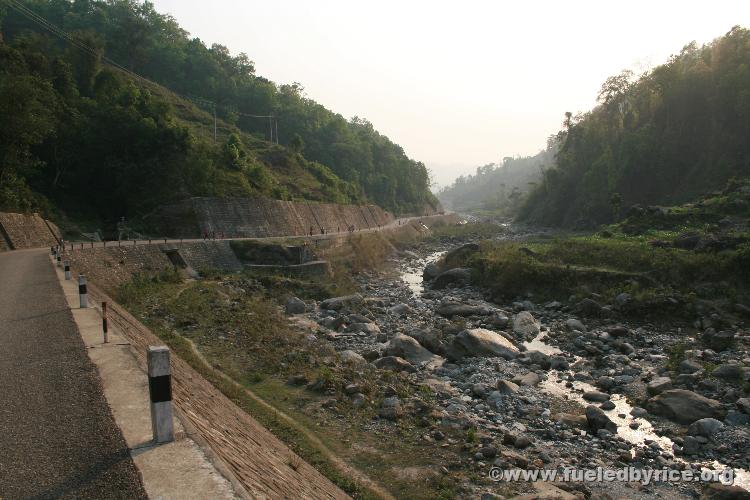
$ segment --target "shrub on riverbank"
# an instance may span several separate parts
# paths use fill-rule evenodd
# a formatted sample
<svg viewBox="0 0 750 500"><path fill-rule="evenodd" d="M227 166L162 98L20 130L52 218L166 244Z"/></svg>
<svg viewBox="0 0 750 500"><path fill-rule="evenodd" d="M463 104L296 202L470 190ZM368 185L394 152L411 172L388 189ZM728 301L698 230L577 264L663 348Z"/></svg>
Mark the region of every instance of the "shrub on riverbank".
<svg viewBox="0 0 750 500"><path fill-rule="evenodd" d="M501 242L485 242L478 253L468 256L462 264L473 268L475 282L490 289L495 297L512 298L531 294L537 298L552 299L566 299L569 295L597 293L609 300L621 292L628 292L644 300L661 296L681 294L688 298L697 294L706 297L724 297L735 298L747 293L747 268L749 252L744 248L719 252L698 252L679 249L654 247L644 240L624 237L578 236L548 241L540 241L523 243ZM722 284L713 287L703 284Z"/></svg>

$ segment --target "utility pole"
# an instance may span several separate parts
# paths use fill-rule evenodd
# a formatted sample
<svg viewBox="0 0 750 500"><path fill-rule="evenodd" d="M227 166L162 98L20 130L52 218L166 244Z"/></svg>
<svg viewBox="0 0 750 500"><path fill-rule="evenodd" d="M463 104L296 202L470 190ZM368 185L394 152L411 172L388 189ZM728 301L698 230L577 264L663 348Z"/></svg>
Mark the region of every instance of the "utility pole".
<svg viewBox="0 0 750 500"><path fill-rule="evenodd" d="M278 120L274 116L275 130L276 143L279 144L278 131Z"/></svg>
<svg viewBox="0 0 750 500"><path fill-rule="evenodd" d="M216 106L215 103L213 107L214 127L214 143L218 142L217 141L217 119L216 110Z"/></svg>

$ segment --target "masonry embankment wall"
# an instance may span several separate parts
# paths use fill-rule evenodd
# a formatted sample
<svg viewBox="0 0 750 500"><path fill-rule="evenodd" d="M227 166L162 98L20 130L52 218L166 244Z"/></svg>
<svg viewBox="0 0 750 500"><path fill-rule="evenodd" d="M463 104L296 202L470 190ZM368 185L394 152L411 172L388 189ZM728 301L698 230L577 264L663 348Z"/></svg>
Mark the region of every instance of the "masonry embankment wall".
<svg viewBox="0 0 750 500"><path fill-rule="evenodd" d="M356 229L371 229L387 225L395 219L392 214L375 205L345 205L302 201L295 202L262 198L193 198L174 204L165 206L145 219L154 234L174 238L195 238L206 234L227 237L273 237L315 235L344 231L352 225Z"/></svg>
<svg viewBox="0 0 750 500"><path fill-rule="evenodd" d="M8 213L0 212L0 250L31 248L46 247L57 245L60 241L61 235L59 228L51 222L47 221L37 214L28 214Z"/></svg>
<svg viewBox="0 0 750 500"><path fill-rule="evenodd" d="M220 269L228 271L238 271L242 269L242 265L236 257L230 246L228 241L210 241L178 244L165 244L161 243L132 245L125 243L118 247L116 242L106 247L65 249L65 259L70 261L76 273L83 274L109 292L132 279L137 274L149 275L173 269L174 265L168 256L167 251L178 250L186 264L195 270L208 269Z"/></svg>

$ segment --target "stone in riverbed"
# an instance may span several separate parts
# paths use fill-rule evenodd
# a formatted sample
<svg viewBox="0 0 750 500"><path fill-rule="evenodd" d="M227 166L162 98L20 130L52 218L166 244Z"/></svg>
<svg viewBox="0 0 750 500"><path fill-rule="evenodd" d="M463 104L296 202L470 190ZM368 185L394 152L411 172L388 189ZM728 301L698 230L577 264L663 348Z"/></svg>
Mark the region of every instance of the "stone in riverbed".
<svg viewBox="0 0 750 500"><path fill-rule="evenodd" d="M520 386L531 387L536 385L541 382L541 377L534 372L530 372L523 375L518 375L513 378L513 382Z"/></svg>
<svg viewBox="0 0 750 500"><path fill-rule="evenodd" d="M459 303L455 302L446 302L439 306L436 311L440 315L450 319L455 316L470 316L479 315L483 316L491 314L492 312L489 308L485 307Z"/></svg>
<svg viewBox="0 0 750 500"><path fill-rule="evenodd" d="M585 414L588 425L593 432L597 432L601 429L605 429L613 434L617 433L617 425L605 414L603 410L595 406L591 405L586 408Z"/></svg>
<svg viewBox="0 0 750 500"><path fill-rule="evenodd" d="M402 416L403 412L400 402L399 398L395 396L391 396L384 399L384 400L377 414L382 418L389 420L396 420Z"/></svg>
<svg viewBox="0 0 750 500"><path fill-rule="evenodd" d="M679 365L679 369L680 373L685 374L691 374L696 372L702 369L702 365L694 360L688 359L684 359Z"/></svg>
<svg viewBox="0 0 750 500"><path fill-rule="evenodd" d="M569 370L569 362L565 357L561 356L553 356L550 360L550 369L557 370Z"/></svg>
<svg viewBox="0 0 750 500"><path fill-rule="evenodd" d="M750 500L750 493L746 490L739 486L733 486L716 483L709 483L704 489L701 496L701 500Z"/></svg>
<svg viewBox="0 0 750 500"><path fill-rule="evenodd" d="M433 289L442 289L446 287L450 284L464 284L469 282L471 278L471 268L455 268L442 273L435 278L432 285Z"/></svg>
<svg viewBox="0 0 750 500"><path fill-rule="evenodd" d="M691 423L687 430L687 434L691 436L698 436L709 437L718 431L723 427L723 423L713 418L703 418Z"/></svg>
<svg viewBox="0 0 750 500"><path fill-rule="evenodd" d="M592 299L586 298L579 302L575 307L576 311L587 317L597 317L601 314L602 306L597 302Z"/></svg>
<svg viewBox="0 0 750 500"><path fill-rule="evenodd" d="M610 395L603 392L597 391L587 391L583 393L583 399L587 401L596 402L603 402L610 399Z"/></svg>
<svg viewBox="0 0 750 500"><path fill-rule="evenodd" d="M401 303L403 304L398 304L389 308L388 311L391 315L398 316L405 316L412 313L413 309L409 305Z"/></svg>
<svg viewBox="0 0 750 500"><path fill-rule="evenodd" d="M402 358L394 356L385 356L373 362L373 363L377 368L387 370L399 372L404 371L411 373L416 372L416 368L409 362Z"/></svg>
<svg viewBox="0 0 750 500"><path fill-rule="evenodd" d="M566 320L565 325L568 330L573 331L577 330L584 333L587 332L586 326L579 320L574 318L569 318L571 319Z"/></svg>
<svg viewBox="0 0 750 500"><path fill-rule="evenodd" d="M306 308L305 302L296 297L291 297L287 299L285 306L285 314L290 315L301 314L305 312Z"/></svg>
<svg viewBox="0 0 750 500"><path fill-rule="evenodd" d="M647 384L647 391L649 395L656 395L668 390L672 389L672 380L668 377L657 377Z"/></svg>
<svg viewBox="0 0 750 500"><path fill-rule="evenodd" d="M362 332L368 334L375 335L381 332L377 324L370 322L365 323L353 323L347 326L345 331L349 333L353 333Z"/></svg>
<svg viewBox="0 0 750 500"><path fill-rule="evenodd" d="M363 364L367 362L364 357L354 351L350 350L344 350L339 353L340 359L341 357L342 362L350 364Z"/></svg>
<svg viewBox="0 0 750 500"><path fill-rule="evenodd" d="M429 361L436 356L420 345L417 340L407 335L397 334L386 346L384 352L386 356L394 356L402 358L414 363L419 363Z"/></svg>
<svg viewBox="0 0 750 500"><path fill-rule="evenodd" d="M441 272L440 267L437 263L433 262L426 265L423 271L423 281L429 281L437 277Z"/></svg>
<svg viewBox="0 0 750 500"><path fill-rule="evenodd" d="M542 352L538 351L528 351L524 354L530 361L533 364L537 365L545 370L550 369L551 365L551 361L550 356Z"/></svg>
<svg viewBox="0 0 750 500"><path fill-rule="evenodd" d="M717 332L714 328L707 328L701 336L701 341L708 347L717 351L725 350L733 344L735 337L735 332L727 330Z"/></svg>
<svg viewBox="0 0 750 500"><path fill-rule="evenodd" d="M540 327L539 323L529 311L522 311L515 315L513 322L513 332L518 336L527 340L530 340L537 336L540 332Z"/></svg>
<svg viewBox="0 0 750 500"><path fill-rule="evenodd" d="M322 301L320 305L321 309L332 310L339 310L348 305L357 304L362 302L362 295L356 294L352 295L331 298Z"/></svg>
<svg viewBox="0 0 750 500"><path fill-rule="evenodd" d="M572 428L583 428L587 426L587 419L585 415L575 415L567 413L557 413L552 416L552 420L557 422L562 423Z"/></svg>
<svg viewBox="0 0 750 500"><path fill-rule="evenodd" d="M733 380L740 379L745 375L745 370L743 366L739 364L735 363L728 363L720 365L711 372L712 376L724 379Z"/></svg>
<svg viewBox="0 0 750 500"><path fill-rule="evenodd" d="M516 383L506 380L497 380L497 390L502 394L512 394L518 392L519 387Z"/></svg>
<svg viewBox="0 0 750 500"><path fill-rule="evenodd" d="M652 413L663 416L679 423L686 424L690 424L702 418L710 418L723 419L725 411L720 402L700 395L688 390L680 389L674 389L665 391L649 400L647 406Z"/></svg>
<svg viewBox="0 0 750 500"><path fill-rule="evenodd" d="M608 400L603 402L600 406L601 409L607 411L612 410L616 408L616 405L610 400Z"/></svg>
<svg viewBox="0 0 750 500"><path fill-rule="evenodd" d="M484 329L478 328L474 329L463 330L456 336L447 353L448 358L455 361L467 357L501 357L508 360L516 358L520 351L509 341L502 336L492 331Z"/></svg>

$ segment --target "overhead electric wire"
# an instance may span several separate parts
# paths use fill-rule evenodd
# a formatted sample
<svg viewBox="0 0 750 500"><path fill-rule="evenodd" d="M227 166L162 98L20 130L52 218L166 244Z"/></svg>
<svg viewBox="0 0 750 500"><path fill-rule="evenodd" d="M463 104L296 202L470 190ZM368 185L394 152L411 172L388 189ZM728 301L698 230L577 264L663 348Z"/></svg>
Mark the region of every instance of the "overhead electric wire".
<svg viewBox="0 0 750 500"><path fill-rule="evenodd" d="M211 106L215 110L218 106L226 111L241 116L253 118L268 118L272 120L278 130L278 118L274 115L256 115L233 110L225 106L219 106L213 101L200 97L196 97L184 96L131 70L108 57L102 52L98 51L72 36L62 29L50 22L21 3L17 0L6 0L9 6L28 19L38 24L55 35L61 38L82 50L95 57L101 57L102 61L124 72L132 77L165 90L180 98L200 104ZM270 132L270 138L272 143L274 138L273 125L271 125ZM278 144L278 131L275 137Z"/></svg>

